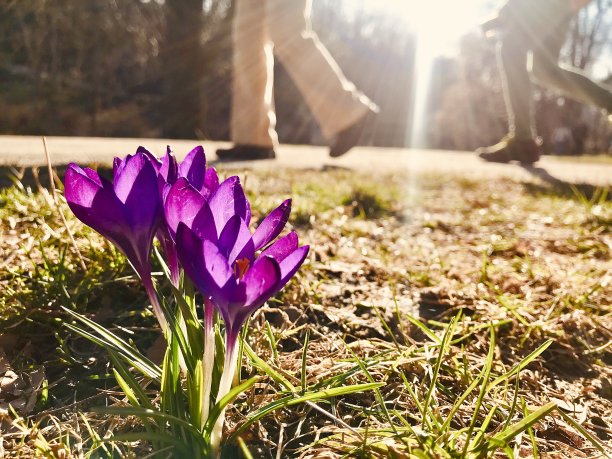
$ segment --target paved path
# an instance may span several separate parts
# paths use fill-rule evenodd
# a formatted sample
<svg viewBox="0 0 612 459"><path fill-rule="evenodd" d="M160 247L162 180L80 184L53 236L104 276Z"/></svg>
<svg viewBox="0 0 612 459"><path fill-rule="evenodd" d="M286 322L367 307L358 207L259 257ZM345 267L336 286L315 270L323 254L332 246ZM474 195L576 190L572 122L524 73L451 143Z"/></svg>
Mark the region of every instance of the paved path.
<svg viewBox="0 0 612 459"><path fill-rule="evenodd" d="M355 148L348 154L338 159L332 159L327 156L327 149L323 147L283 145L279 148L277 160L219 164L218 168L275 168L279 167L306 168L342 167L364 171L402 171L415 174L432 173L449 173L475 178L509 177L521 180L537 178L552 182L558 181L579 184L589 184L597 186L612 186L612 163L593 163L545 157L535 167L527 168L516 165L490 164L480 161L473 153L432 150L416 150L368 147ZM217 159L214 153L217 148L227 146L225 142L200 142L192 140L62 137L48 137L48 144L54 165L63 165L73 161L83 164L89 163L110 164L114 156L122 156L133 152L141 144L160 156L165 151L166 145L170 145L175 153L180 158L196 145L202 143L210 161ZM42 138L34 136L0 136L0 165L30 166L45 165Z"/></svg>

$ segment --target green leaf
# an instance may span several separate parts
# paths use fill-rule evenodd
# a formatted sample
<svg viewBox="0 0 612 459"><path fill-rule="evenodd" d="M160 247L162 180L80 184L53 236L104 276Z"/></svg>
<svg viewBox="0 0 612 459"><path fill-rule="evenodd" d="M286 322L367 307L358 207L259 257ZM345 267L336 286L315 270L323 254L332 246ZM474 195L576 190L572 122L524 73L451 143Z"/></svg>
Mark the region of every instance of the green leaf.
<svg viewBox="0 0 612 459"><path fill-rule="evenodd" d="M191 424L184 420L166 413L145 408L133 407L93 407L92 411L97 413L124 417L129 416L135 416L142 419L153 419L163 421L169 424L179 426L190 432L195 436L201 436L200 432Z"/></svg>
<svg viewBox="0 0 612 459"><path fill-rule="evenodd" d="M431 340L437 344L441 344L442 340L430 329L422 322L407 313L405 316L412 324L416 326L428 336Z"/></svg>
<svg viewBox="0 0 612 459"><path fill-rule="evenodd" d="M491 326L490 329L490 338L489 349L481 375L482 384L476 402L473 413L466 436L466 438L463 450L463 456L465 457L467 452L470 447L476 444L477 438L472 441L471 436L479 415L484 398L488 391L488 383L493 364L494 353L495 349L495 328ZM494 408L487 417L488 421L485 420L485 422L481 428L484 431L495 410Z"/></svg>
<svg viewBox="0 0 612 459"><path fill-rule="evenodd" d="M490 441L497 443L504 444L511 440L519 434L540 421L550 413L558 409L554 402L550 402L534 411L520 421L514 424L493 436Z"/></svg>
<svg viewBox="0 0 612 459"><path fill-rule="evenodd" d="M110 358L113 363L115 376L119 375L123 382L128 386L137 402L136 404L132 403L135 406L143 406L147 408L153 409L153 406L144 390L140 384L125 365L121 361L118 355L114 351L109 351Z"/></svg>
<svg viewBox="0 0 612 459"><path fill-rule="evenodd" d="M609 458L611 457L605 449L598 440L585 429L581 425L568 415L561 410L559 408L557 411L564 420L578 431L593 444L594 447L602 453L605 457Z"/></svg>
<svg viewBox="0 0 612 459"><path fill-rule="evenodd" d="M305 394L303 396L297 397L291 394L272 402L257 410L249 417L245 423L238 427L228 440L228 442L232 440L251 425L268 414L284 407L291 406L309 401L326 399L339 396L371 390L377 389L385 385L382 383L366 383L362 384L334 388Z"/></svg>
<svg viewBox="0 0 612 459"><path fill-rule="evenodd" d="M109 438L101 440L105 442L123 442L146 441L153 443L166 444L174 446L181 454L177 457L193 457L193 451L181 440L165 433L159 432L135 432L133 433L116 434Z"/></svg>
<svg viewBox="0 0 612 459"><path fill-rule="evenodd" d="M135 367L146 376L159 381L161 378L161 370L159 367L144 356L135 348L125 341L95 322L82 315L63 307L63 310L92 330L96 335L69 323L65 323L64 326L99 345L117 353L123 357L130 365Z"/></svg>
<svg viewBox="0 0 612 459"><path fill-rule="evenodd" d="M244 459L254 459L245 441L240 437L238 437L237 440L239 446L242 453L244 457Z"/></svg>
<svg viewBox="0 0 612 459"><path fill-rule="evenodd" d="M182 314L177 314L173 311L171 309L163 298L161 302L164 315L168 324L168 330L177 344L188 372L193 375L195 370L195 363L198 357L201 357L201 353L196 356L186 338L181 327L181 323L183 323ZM198 341L203 342L203 338ZM179 358L178 353L176 358Z"/></svg>
<svg viewBox="0 0 612 459"><path fill-rule="evenodd" d="M140 406L137 398L135 394L132 390L129 385L122 377L119 372L115 369L113 369L113 373L121 389L131 405L136 407Z"/></svg>
<svg viewBox="0 0 612 459"><path fill-rule="evenodd" d="M440 429L441 435L445 434L454 416L461 406L465 401L471 392L479 385L482 380L482 373L479 377L475 378L469 386L457 400L454 404L447 417Z"/></svg>
<svg viewBox="0 0 612 459"><path fill-rule="evenodd" d="M440 346L438 355L435 362L433 372L427 393L423 405L423 424L430 424L429 419L427 415L430 409L431 398L435 389L443 359L450 345L450 341L453 337L455 328L462 312L460 312L452 318L443 336Z"/></svg>
<svg viewBox="0 0 612 459"><path fill-rule="evenodd" d="M165 260L158 247L156 245L153 249L155 257L159 263L164 273L164 275L171 285L171 275L170 270Z"/></svg>
<svg viewBox="0 0 612 459"><path fill-rule="evenodd" d="M237 397L255 384L261 378L255 376L234 387L223 397L212 408L205 426L205 433L208 437L212 431L218 418L226 407Z"/></svg>
<svg viewBox="0 0 612 459"><path fill-rule="evenodd" d="M161 388L161 412L182 420L189 418L185 410L186 406L186 400L181 385L181 371L179 365L179 351L176 336L172 334L169 335L170 342L164 358ZM173 434L182 436L187 441L188 436L181 424L176 424L172 427L177 430ZM191 427L195 429L192 425L188 423Z"/></svg>
<svg viewBox="0 0 612 459"><path fill-rule="evenodd" d="M203 337L204 333L203 326L195 314L195 311L186 300L182 294L172 284L171 287L173 292L182 317L186 326L187 336L187 340L189 343L191 353L195 356L200 356L204 353L203 346Z"/></svg>
<svg viewBox="0 0 612 459"><path fill-rule="evenodd" d="M540 355L552 344L553 340L548 340L545 342L523 359L508 372L505 374L498 377L488 384L487 390L490 390L494 387L503 382L507 380L524 369L527 365L533 361Z"/></svg>
<svg viewBox="0 0 612 459"><path fill-rule="evenodd" d="M279 372L258 356L248 344L249 343L244 342L244 350L251 361L252 365L261 370L272 379L279 384L289 391L294 392L296 391L296 388Z"/></svg>

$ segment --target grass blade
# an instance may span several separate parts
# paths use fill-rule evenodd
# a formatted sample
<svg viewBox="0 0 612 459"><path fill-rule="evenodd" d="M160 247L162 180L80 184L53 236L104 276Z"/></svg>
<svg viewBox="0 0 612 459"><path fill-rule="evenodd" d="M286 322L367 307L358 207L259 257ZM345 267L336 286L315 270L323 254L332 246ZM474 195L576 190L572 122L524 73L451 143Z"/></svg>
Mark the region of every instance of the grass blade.
<svg viewBox="0 0 612 459"><path fill-rule="evenodd" d="M329 389L306 394L297 398L293 394L285 396L280 399L274 401L257 410L248 418L246 422L236 429L228 441L232 440L242 432L247 429L255 422L272 412L282 408L295 405L309 401L320 400L370 390L374 390L382 387L385 383L367 383Z"/></svg>
<svg viewBox="0 0 612 459"><path fill-rule="evenodd" d="M540 355L552 344L553 340L548 340L545 342L523 359L508 372L506 374L502 375L495 379L488 385L487 390L491 390L492 388L505 381L516 374L523 370L526 366L534 360Z"/></svg>
<svg viewBox="0 0 612 459"><path fill-rule="evenodd" d="M514 424L493 436L489 441L494 443L505 444L522 432L537 423L553 411L557 410L557 406L554 402L550 402L534 411L520 421Z"/></svg>
<svg viewBox="0 0 612 459"><path fill-rule="evenodd" d="M572 418L560 409L556 410L562 418L569 424L577 430L586 438L592 443L595 448L599 451L607 458L611 457L605 449L597 439Z"/></svg>
<svg viewBox="0 0 612 459"><path fill-rule="evenodd" d="M481 378L479 378L482 382L478 397L474 408L474 412L467 432L462 456L465 457L469 447L472 445L471 436L474 428L485 396L488 391L488 382L492 368L495 346L495 330L492 326L490 329L490 341L489 350L486 359ZM483 431L486 426L483 425Z"/></svg>
<svg viewBox="0 0 612 459"><path fill-rule="evenodd" d="M205 429L206 435L210 435L218 418L226 407L242 393L244 392L254 385L260 378L256 376L247 380L239 385L234 387L214 405L210 412Z"/></svg>
<svg viewBox="0 0 612 459"><path fill-rule="evenodd" d="M136 349L124 340L120 338L95 322L82 315L63 307L63 310L95 332L98 336L92 334L80 328L68 323L63 324L68 328L86 338L106 348L114 351L147 376L158 381L161 379L161 371L160 367L156 365L144 356Z"/></svg>
<svg viewBox="0 0 612 459"><path fill-rule="evenodd" d="M182 419L156 410L134 407L93 407L91 411L98 413L123 417L130 416L135 416L139 418L153 419L163 421L173 425L180 426L189 431L196 436L200 435L199 431L190 423Z"/></svg>

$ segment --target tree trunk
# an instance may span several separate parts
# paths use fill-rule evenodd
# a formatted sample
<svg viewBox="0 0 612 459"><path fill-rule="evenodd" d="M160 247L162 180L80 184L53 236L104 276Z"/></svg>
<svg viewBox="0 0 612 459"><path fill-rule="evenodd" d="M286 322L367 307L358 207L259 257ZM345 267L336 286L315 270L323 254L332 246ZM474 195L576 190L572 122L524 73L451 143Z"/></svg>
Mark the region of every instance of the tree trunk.
<svg viewBox="0 0 612 459"><path fill-rule="evenodd" d="M166 27L165 38L162 49L162 56L164 84L164 92L162 100L161 115L164 135L173 138L196 138L196 132L201 129L202 121L202 83L204 62L201 44L202 20L203 15L202 0L166 0L165 5Z"/></svg>

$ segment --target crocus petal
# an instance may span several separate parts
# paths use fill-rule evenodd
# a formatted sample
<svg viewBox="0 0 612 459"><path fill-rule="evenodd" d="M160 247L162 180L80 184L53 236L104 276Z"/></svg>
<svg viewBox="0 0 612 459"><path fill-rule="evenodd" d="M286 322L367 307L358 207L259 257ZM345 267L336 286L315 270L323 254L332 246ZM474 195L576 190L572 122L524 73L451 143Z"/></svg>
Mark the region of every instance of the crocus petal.
<svg viewBox="0 0 612 459"><path fill-rule="evenodd" d="M157 174L154 168L144 155L135 155L123 169L121 174L115 178L114 187L117 197L125 204L125 212L134 230L147 230L147 235L151 234L151 239L163 215L162 210Z"/></svg>
<svg viewBox="0 0 612 459"><path fill-rule="evenodd" d="M253 240L256 251L267 245L271 241L278 236L286 224L291 210L291 200L287 199L278 207L268 214L268 215L257 228L253 235Z"/></svg>
<svg viewBox="0 0 612 459"><path fill-rule="evenodd" d="M124 158L123 159L119 158L115 158L113 174L113 177L117 177L123 170L126 166L127 162L132 158L133 158L133 155L129 154Z"/></svg>
<svg viewBox="0 0 612 459"><path fill-rule="evenodd" d="M246 285L246 293L245 306L252 310L260 306L269 298L276 288L281 277L281 271L279 266L272 258L266 257L259 257L247 272L240 283Z"/></svg>
<svg viewBox="0 0 612 459"><path fill-rule="evenodd" d="M179 223L175 238L177 255L182 267L187 275L201 291L205 285L205 280L203 268L202 247L202 241L183 223Z"/></svg>
<svg viewBox="0 0 612 459"><path fill-rule="evenodd" d="M137 247L139 238L131 229L123 205L114 194L112 188L101 186L82 169L72 163L66 171L65 180L65 197L70 208L78 219L95 230L115 244L126 256L141 276L146 275L147 267L143 260L147 254L141 254Z"/></svg>
<svg viewBox="0 0 612 459"><path fill-rule="evenodd" d="M225 226L222 230L219 236L219 246L226 257L228 256L235 243L239 233L240 229L241 218L235 214L232 218L230 218Z"/></svg>
<svg viewBox="0 0 612 459"><path fill-rule="evenodd" d="M107 237L122 231L121 223L125 221L125 217L121 203L113 193L101 186L99 176L97 181L93 179L83 169L71 163L68 168L65 175L65 198L70 208L81 221Z"/></svg>
<svg viewBox="0 0 612 459"><path fill-rule="evenodd" d="M219 180L217 172L215 168L211 167L206 170L203 188L200 191L202 195L208 198L214 193L216 192L219 187Z"/></svg>
<svg viewBox="0 0 612 459"><path fill-rule="evenodd" d="M230 282L235 280L233 272L226 259L215 244L205 239L202 243L204 262L204 268L210 279L215 285L221 288Z"/></svg>
<svg viewBox="0 0 612 459"><path fill-rule="evenodd" d="M234 215L228 222L222 231L219 240L219 247L226 257L230 266L237 259L246 258L251 261L254 257L255 250L250 232L247 225L241 217Z"/></svg>
<svg viewBox="0 0 612 459"><path fill-rule="evenodd" d="M193 220L191 227L192 229L200 238L214 242L217 242L218 238L214 218L207 201L204 201L199 211Z"/></svg>
<svg viewBox="0 0 612 459"><path fill-rule="evenodd" d="M157 231L156 235L166 259L166 262L170 272L170 278L173 285L178 289L180 277L180 269L178 261L178 257L175 244L169 233L166 225L161 225Z"/></svg>
<svg viewBox="0 0 612 459"><path fill-rule="evenodd" d="M201 146L197 146L188 153L179 166L178 173L180 177L185 177L193 187L200 191L204 187L206 168L206 159L203 147Z"/></svg>
<svg viewBox="0 0 612 459"><path fill-rule="evenodd" d="M171 184L175 183L178 177L178 166L176 158L172 153L170 148L168 145L167 149L166 154L161 160L161 164L159 172L165 183Z"/></svg>
<svg viewBox="0 0 612 459"><path fill-rule="evenodd" d="M117 171L122 165L123 161L121 158L117 157L115 157L113 161L113 173L114 177L117 173Z"/></svg>
<svg viewBox="0 0 612 459"><path fill-rule="evenodd" d="M279 265L281 274L279 283L276 287L276 291L279 291L295 274L307 256L310 247L307 245L300 247L282 260Z"/></svg>
<svg viewBox="0 0 612 459"><path fill-rule="evenodd" d="M85 167L87 168L79 168L84 174L98 185L101 187L105 186L102 182L101 178L97 172L90 168ZM74 165L75 168L78 168L78 166Z"/></svg>
<svg viewBox="0 0 612 459"><path fill-rule="evenodd" d="M172 187L172 185L167 183L163 185L161 196L162 194L162 201L164 204L165 205L167 198L168 195Z"/></svg>
<svg viewBox="0 0 612 459"><path fill-rule="evenodd" d="M206 201L188 182L185 178L179 178L174 185L172 185L165 198L164 210L166 219L170 232L173 237L177 230L179 223L182 222L190 227Z"/></svg>
<svg viewBox="0 0 612 459"><path fill-rule="evenodd" d="M208 241L203 241L190 229L184 223L180 223L176 233L176 248L179 260L186 274L205 297L211 297L219 309L227 312L233 290L230 286L235 286L237 282L227 261L214 245Z"/></svg>
<svg viewBox="0 0 612 459"><path fill-rule="evenodd" d="M286 257L297 249L298 245L298 235L293 231L285 236L279 239L263 251L261 252L260 256L268 256L274 258L280 264Z"/></svg>
<svg viewBox="0 0 612 459"><path fill-rule="evenodd" d="M220 236L220 231L224 228L228 220L234 215L240 216L248 225L250 218L250 209L243 190L236 175L225 180L211 197L209 201L210 207L214 217L218 233Z"/></svg>
<svg viewBox="0 0 612 459"><path fill-rule="evenodd" d="M160 160L159 159L155 157L155 155L146 148L142 146L139 146L136 151L136 155L140 154L145 156L151 163L158 173L160 169L162 164ZM128 157L130 157L129 154Z"/></svg>
<svg viewBox="0 0 612 459"><path fill-rule="evenodd" d="M138 153L133 156L128 155L125 160L121 163L116 172L113 183L116 196L117 196L124 204L133 187L134 183L143 170L148 168L153 170L154 175L157 176L156 172L148 159L142 153Z"/></svg>

